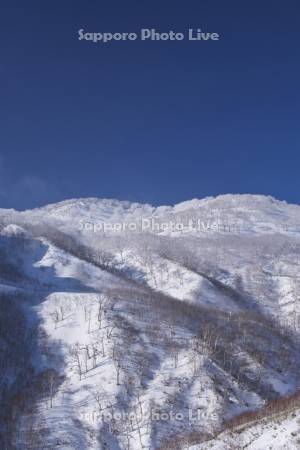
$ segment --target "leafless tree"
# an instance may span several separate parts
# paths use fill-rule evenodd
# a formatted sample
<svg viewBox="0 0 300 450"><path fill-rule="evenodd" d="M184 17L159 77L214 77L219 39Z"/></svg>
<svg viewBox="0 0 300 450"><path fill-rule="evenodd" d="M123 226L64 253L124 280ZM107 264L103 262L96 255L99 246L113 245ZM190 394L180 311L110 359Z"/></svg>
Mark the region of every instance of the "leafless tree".
<svg viewBox="0 0 300 450"><path fill-rule="evenodd" d="M52 313L51 314L52 319L55 325L54 324L56 330L58 324L60 320L59 313L57 309L54 309L56 310Z"/></svg>
<svg viewBox="0 0 300 450"><path fill-rule="evenodd" d="M105 312L105 308L106 298L104 295L101 295L97 297L98 307L97 319L99 328L100 330L102 326L102 322L103 316Z"/></svg>
<svg viewBox="0 0 300 450"><path fill-rule="evenodd" d="M70 355L75 363L79 377L80 381L82 378L83 372L82 367L81 356L80 347L78 343L70 347L69 351L70 353Z"/></svg>
<svg viewBox="0 0 300 450"><path fill-rule="evenodd" d="M114 362L115 367L116 371L116 384L119 385L120 385L120 377L121 367L122 369L121 364L119 359L116 359Z"/></svg>

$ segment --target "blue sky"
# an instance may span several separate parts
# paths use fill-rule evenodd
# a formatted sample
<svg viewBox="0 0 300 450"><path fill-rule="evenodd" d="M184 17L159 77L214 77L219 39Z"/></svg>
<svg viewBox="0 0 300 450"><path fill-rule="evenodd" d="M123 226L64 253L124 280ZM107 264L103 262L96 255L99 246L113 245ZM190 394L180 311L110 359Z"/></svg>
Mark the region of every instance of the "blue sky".
<svg viewBox="0 0 300 450"><path fill-rule="evenodd" d="M156 204L169 204L192 198L227 193L255 193L268 194L291 202L300 203L298 166L300 162L299 139L300 96L299 91L300 67L299 2L260 2L188 1L115 2L83 1L22 2L13 0L1 6L0 119L0 207L28 208L72 197L112 197ZM198 27L205 31L221 33L219 42L113 42L109 44L94 44L77 40L79 28L97 32L137 32L142 28L182 32Z"/></svg>

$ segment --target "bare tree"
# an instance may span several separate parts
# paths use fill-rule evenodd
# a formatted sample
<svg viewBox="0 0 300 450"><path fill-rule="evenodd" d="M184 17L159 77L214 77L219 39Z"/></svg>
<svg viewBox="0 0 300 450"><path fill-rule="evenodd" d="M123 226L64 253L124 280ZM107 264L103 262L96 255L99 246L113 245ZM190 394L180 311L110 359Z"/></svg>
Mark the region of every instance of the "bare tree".
<svg viewBox="0 0 300 450"><path fill-rule="evenodd" d="M109 340L112 336L113 331L115 328L115 326L112 327L107 329L107 337Z"/></svg>
<svg viewBox="0 0 300 450"><path fill-rule="evenodd" d="M121 364L119 359L115 359L114 363L116 371L116 384L119 385L120 385L120 377L121 367L122 369Z"/></svg>
<svg viewBox="0 0 300 450"><path fill-rule="evenodd" d="M58 375L57 377L57 375L56 371L53 369L47 369L44 373L44 377L46 384L47 391L49 392L50 402L50 408L54 407L53 406L53 400L55 391L55 387Z"/></svg>
<svg viewBox="0 0 300 450"><path fill-rule="evenodd" d="M55 329L57 329L57 326L60 320L59 313L57 309L54 309L56 310L52 313L51 314L52 319L54 323Z"/></svg>
<svg viewBox="0 0 300 450"><path fill-rule="evenodd" d="M60 305L59 309L61 317L62 322L63 321L65 317L64 314L64 309L63 305Z"/></svg>
<svg viewBox="0 0 300 450"><path fill-rule="evenodd" d="M96 368L97 364L97 356L99 355L99 351L97 346L94 342L94 344L92 344L92 356L93 364L93 368Z"/></svg>
<svg viewBox="0 0 300 450"><path fill-rule="evenodd" d="M98 307L97 319L99 328L100 330L102 326L102 322L103 316L105 312L105 308L106 298L104 295L101 295L97 297Z"/></svg>
<svg viewBox="0 0 300 450"><path fill-rule="evenodd" d="M79 377L80 381L82 379L82 375L83 373L81 360L80 349L79 344L78 343L72 346L71 346L69 351L70 353L70 355L75 363Z"/></svg>

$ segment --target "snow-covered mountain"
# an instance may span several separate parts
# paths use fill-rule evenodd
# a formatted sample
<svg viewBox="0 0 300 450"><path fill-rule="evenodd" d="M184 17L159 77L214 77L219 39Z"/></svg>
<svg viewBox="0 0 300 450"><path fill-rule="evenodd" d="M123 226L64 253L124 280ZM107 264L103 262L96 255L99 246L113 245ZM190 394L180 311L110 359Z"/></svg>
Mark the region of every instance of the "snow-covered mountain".
<svg viewBox="0 0 300 450"><path fill-rule="evenodd" d="M158 207L114 200L86 199L70 200L29 211L0 210L0 400L0 447L4 449L112 449L161 449L293 449L299 448L299 402L300 360L299 352L300 310L299 260L300 250L300 206L288 204L269 197L245 195L226 195L213 198L187 201L174 206Z"/></svg>

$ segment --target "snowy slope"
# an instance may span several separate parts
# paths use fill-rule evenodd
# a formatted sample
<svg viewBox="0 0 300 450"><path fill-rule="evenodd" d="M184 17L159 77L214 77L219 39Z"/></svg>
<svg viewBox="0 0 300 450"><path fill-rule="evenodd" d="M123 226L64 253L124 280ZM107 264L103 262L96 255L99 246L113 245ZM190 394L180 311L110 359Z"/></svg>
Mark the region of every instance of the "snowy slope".
<svg viewBox="0 0 300 450"><path fill-rule="evenodd" d="M256 424L250 425L241 431L231 432L223 432L216 438L202 444L190 446L188 450L231 450L236 449L263 450L297 450L300 446L299 426L300 418L300 410L298 409L291 413L277 416L277 417L263 420Z"/></svg>
<svg viewBox="0 0 300 450"><path fill-rule="evenodd" d="M0 418L0 439L8 448L117 449L214 449L236 448L263 449L267 441L274 449L297 448L295 435L298 429L298 411L274 422L260 423L239 433L224 431L227 421L244 412L258 410L271 401L291 394L299 388L300 360L298 352L300 318L299 297L300 207L280 202L270 197L225 195L215 198L188 201L174 206L157 207L114 200L86 199L70 200L25 212L0 210L0 302L12 301L25 321L30 343L27 359L31 365L14 366L4 373L8 383L0 385L9 413ZM134 229L100 231L99 224L140 224ZM0 341L0 351L14 339L16 331L10 326ZM16 400L17 372L23 376L22 401ZM153 229L141 230L141 221L151 219L156 224ZM183 230L174 229L174 224L184 224Z"/></svg>

